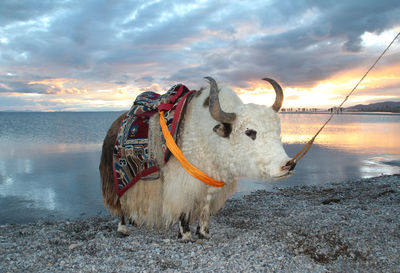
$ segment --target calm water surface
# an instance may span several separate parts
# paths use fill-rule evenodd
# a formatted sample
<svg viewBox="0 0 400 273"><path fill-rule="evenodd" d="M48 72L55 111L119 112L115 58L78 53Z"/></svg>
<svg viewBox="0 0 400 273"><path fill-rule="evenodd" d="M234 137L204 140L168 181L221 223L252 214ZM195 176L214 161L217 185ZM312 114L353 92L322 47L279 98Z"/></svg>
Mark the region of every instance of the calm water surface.
<svg viewBox="0 0 400 273"><path fill-rule="evenodd" d="M51 220L91 216L107 213L102 201L98 168L102 142L109 125L122 113L116 112L102 112L98 113L0 113L0 223L21 223L39 220ZM317 139L310 151L296 167L296 173L287 180L272 183L257 181L241 180L236 198L257 189L273 190L274 187L282 187L296 185L330 183L388 174L400 173L400 141L397 137L400 133L400 115L356 115L342 114L334 117ZM287 153L292 156L310 139L328 117L324 114L281 114L282 130L282 138Z"/></svg>

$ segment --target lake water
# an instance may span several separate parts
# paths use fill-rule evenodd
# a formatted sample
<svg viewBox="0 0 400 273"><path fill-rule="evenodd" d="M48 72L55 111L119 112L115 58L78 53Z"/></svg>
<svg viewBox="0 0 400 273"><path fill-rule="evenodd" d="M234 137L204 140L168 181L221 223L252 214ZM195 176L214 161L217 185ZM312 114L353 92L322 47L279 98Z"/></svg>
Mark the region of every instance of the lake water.
<svg viewBox="0 0 400 273"><path fill-rule="evenodd" d="M102 202L98 167L103 139L109 126L115 118L119 116L120 112L72 113L0 113L0 224L9 223L22 223L40 220L53 220L69 218L86 217L107 213ZM344 114L335 116L318 137L310 151L299 163L293 176L286 180L272 183L241 179L235 199L257 189L265 189L273 191L275 187L329 183L376 176L383 174L391 174L400 173L400 115L361 115ZM287 114L281 114L282 130L282 140L289 156L293 156L312 136L329 117L325 114Z"/></svg>

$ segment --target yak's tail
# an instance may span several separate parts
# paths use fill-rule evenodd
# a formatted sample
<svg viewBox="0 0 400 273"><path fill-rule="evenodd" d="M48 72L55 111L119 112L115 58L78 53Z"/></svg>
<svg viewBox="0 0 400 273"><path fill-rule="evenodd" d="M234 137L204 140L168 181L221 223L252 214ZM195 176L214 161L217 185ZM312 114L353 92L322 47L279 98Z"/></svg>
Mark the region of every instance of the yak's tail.
<svg viewBox="0 0 400 273"><path fill-rule="evenodd" d="M120 126L126 114L125 112L115 120L109 129L103 143L101 158L99 167L101 179L102 189L102 194L104 203L108 208L112 214L122 217L123 215L119 198L117 195L116 190L114 185L113 166L113 149Z"/></svg>

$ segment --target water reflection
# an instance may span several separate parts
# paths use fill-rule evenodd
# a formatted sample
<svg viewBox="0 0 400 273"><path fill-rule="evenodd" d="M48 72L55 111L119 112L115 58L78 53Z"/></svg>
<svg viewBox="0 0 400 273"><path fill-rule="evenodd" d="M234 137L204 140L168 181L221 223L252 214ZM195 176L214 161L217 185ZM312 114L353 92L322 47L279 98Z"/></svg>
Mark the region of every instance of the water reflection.
<svg viewBox="0 0 400 273"><path fill-rule="evenodd" d="M398 160L399 158L387 156L383 157L379 156L381 157L374 157L368 158L364 160L363 161L360 167L361 176L364 178L387 174L395 174L400 173L400 163Z"/></svg>
<svg viewBox="0 0 400 273"><path fill-rule="evenodd" d="M315 143L324 146L340 150L359 153L374 153L400 156L400 142L398 136L400 133L400 116L396 115L377 116L371 115L339 115L334 117L317 137ZM305 143L310 140L322 125L328 118L328 115L294 114L281 114L282 132L282 142L289 144Z"/></svg>
<svg viewBox="0 0 400 273"><path fill-rule="evenodd" d="M391 174L400 173L400 165L398 164L400 157L400 141L398 137L400 133L400 115L373 115L365 114L361 115L353 114L344 114L342 115L336 115L317 137L314 145L330 149L334 149L340 152L339 157L341 162L325 165L332 169L336 166L344 165L350 154L356 155L355 161L346 163L347 168L346 172L350 174L349 166L354 166L359 168L359 176L364 178L386 174ZM329 115L319 114L281 114L282 132L282 142L289 144L303 144L310 140L326 120L328 119ZM331 158L328 152L326 155L317 156L318 160L325 158ZM308 157L313 156L309 154Z"/></svg>
<svg viewBox="0 0 400 273"><path fill-rule="evenodd" d="M13 198L21 200L30 200L30 205L28 209L32 208L54 210L56 209L55 190L50 186L45 185L39 181L35 180L36 174L33 173L37 171L35 168L31 158L19 159L15 159L11 161L0 158L0 182L0 197L5 198ZM9 205L1 208L4 214L9 209Z"/></svg>
<svg viewBox="0 0 400 273"><path fill-rule="evenodd" d="M38 156L45 156L51 154L58 154L84 152L88 152L97 151L101 149L101 143L43 143L26 143L22 145L16 142L4 142L0 144L0 157L5 159L9 158L24 158L27 156L35 155Z"/></svg>
<svg viewBox="0 0 400 273"><path fill-rule="evenodd" d="M32 123L23 112L17 115L20 123L2 123L7 117L0 113L0 207L0 224L14 222L22 223L42 219L52 220L71 217L90 216L106 212L102 200L98 167L101 150L101 144L109 125L120 113L59 113L55 115L41 113L32 116L36 122ZM241 180L236 198L257 189L274 190L274 186L280 187L338 182L386 174L400 173L400 142L397 137L400 133L400 116L367 116L341 115L335 117L318 138L309 152L296 167L296 173L287 180L273 183L257 181ZM285 150L292 156L298 152L304 143L308 141L326 120L329 116L314 114L281 114L282 138ZM30 135L25 137L17 132L24 121L29 128ZM59 133L54 135L52 129L55 125ZM84 120L83 126L76 120ZM8 116L14 119L14 115ZM15 128L9 127L14 124Z"/></svg>
<svg viewBox="0 0 400 273"><path fill-rule="evenodd" d="M53 144L39 145L30 144L26 149L15 147L0 155L0 204L3 204L0 214L0 224L11 222L17 222L21 223L41 219L53 220L61 218L78 217L84 215L94 215L100 212L105 213L100 190L100 180L98 169L100 154L100 145L74 144ZM9 156L15 154L14 158Z"/></svg>

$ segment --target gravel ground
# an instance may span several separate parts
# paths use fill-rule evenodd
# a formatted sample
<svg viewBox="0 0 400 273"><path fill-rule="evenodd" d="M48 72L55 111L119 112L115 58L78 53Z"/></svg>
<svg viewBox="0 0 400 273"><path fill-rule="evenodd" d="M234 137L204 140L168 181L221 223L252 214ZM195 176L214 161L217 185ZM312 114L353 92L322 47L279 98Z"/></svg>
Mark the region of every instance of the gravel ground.
<svg viewBox="0 0 400 273"><path fill-rule="evenodd" d="M143 227L129 227L130 236L123 238L116 236L117 220L109 217L52 222L40 222L22 225L11 224L0 226L0 272L179 272L331 272L400 272L400 175L393 175L337 184L318 186L308 186L280 189L275 192L258 191L241 199L228 201L225 208L212 218L210 225L211 239L185 243L177 241L177 226L167 230L149 230Z"/></svg>

